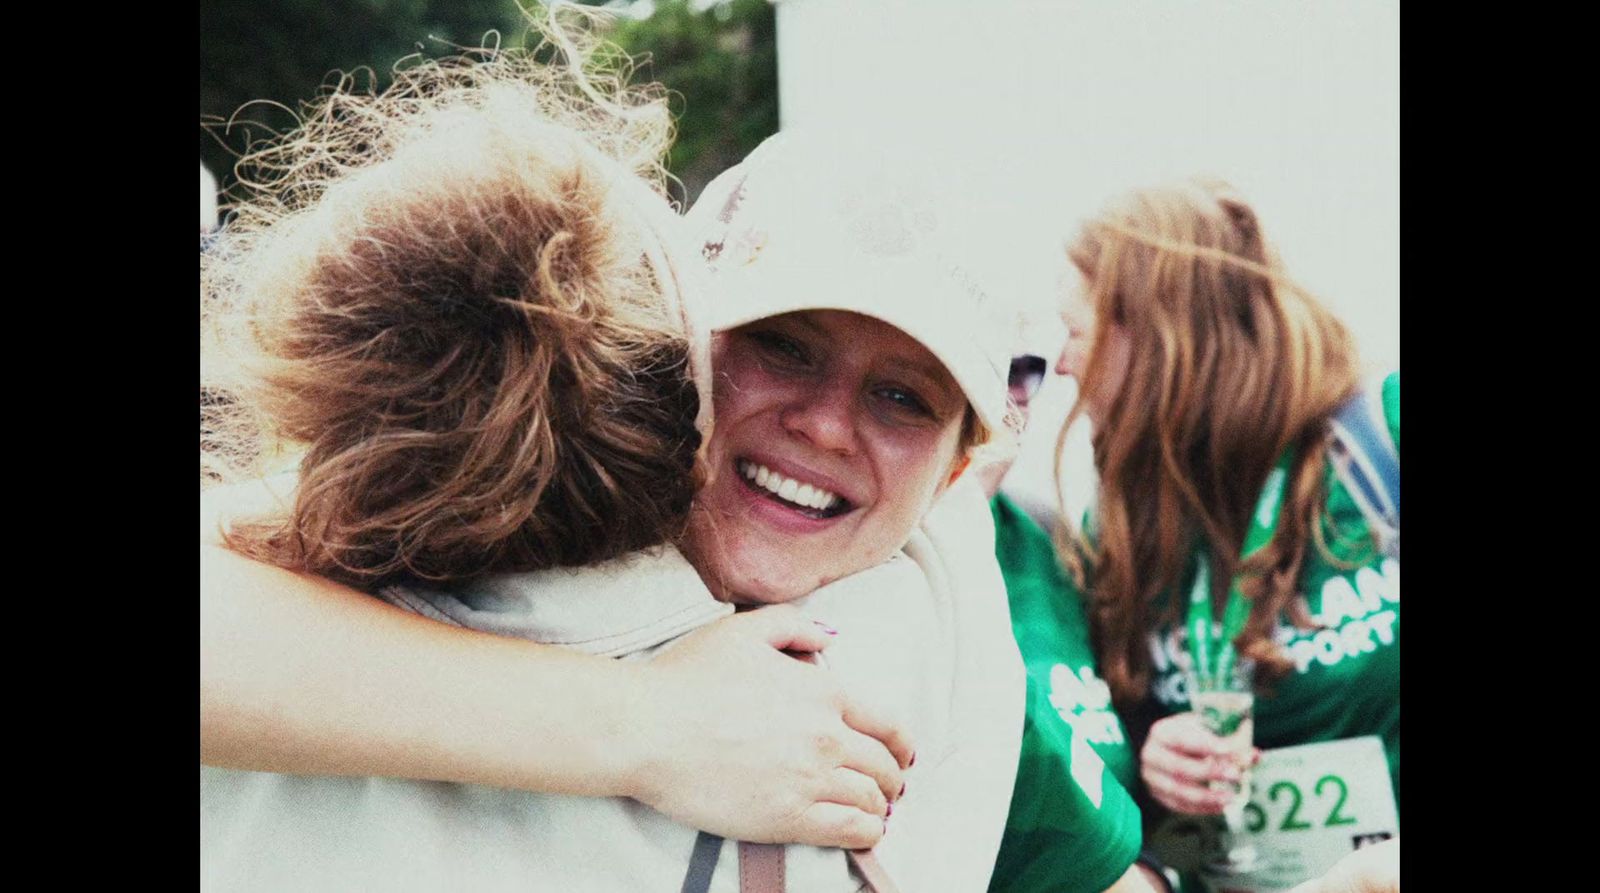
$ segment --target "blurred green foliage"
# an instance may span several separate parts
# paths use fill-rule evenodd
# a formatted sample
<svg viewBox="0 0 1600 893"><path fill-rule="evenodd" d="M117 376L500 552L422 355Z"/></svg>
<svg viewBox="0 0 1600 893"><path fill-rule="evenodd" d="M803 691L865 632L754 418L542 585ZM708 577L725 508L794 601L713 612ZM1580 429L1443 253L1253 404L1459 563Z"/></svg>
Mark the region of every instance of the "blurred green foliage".
<svg viewBox="0 0 1600 893"><path fill-rule="evenodd" d="M235 117L232 126L202 128L200 154L225 189L232 181L233 160L251 141L294 125L291 112L348 71L387 87L394 62L416 52L437 57L482 44L487 31L499 31L501 46L521 45L526 37L526 20L515 0L209 0L200 9L200 113L203 124ZM604 33L639 62L634 81L659 81L669 89L678 127L669 167L683 182L675 195L684 201L695 196L709 179L745 155L778 127L775 13L768 0L725 0L699 12L686 0L657 0L648 19L617 15Z"/></svg>
<svg viewBox="0 0 1600 893"><path fill-rule="evenodd" d="M671 107L677 120L677 136L668 166L687 190L678 198L693 199L710 179L741 159L766 137L776 132L779 124L775 13L769 0L729 0L697 14L686 0L658 0L653 16L642 20L618 20L610 38L641 62L638 79L658 81L672 90Z"/></svg>

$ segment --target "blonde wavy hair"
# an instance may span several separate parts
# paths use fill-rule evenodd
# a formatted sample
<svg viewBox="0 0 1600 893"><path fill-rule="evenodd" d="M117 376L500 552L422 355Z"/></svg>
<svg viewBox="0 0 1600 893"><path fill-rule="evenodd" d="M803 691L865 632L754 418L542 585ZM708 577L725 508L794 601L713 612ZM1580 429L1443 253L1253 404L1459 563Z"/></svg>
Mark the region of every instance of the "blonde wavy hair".
<svg viewBox="0 0 1600 893"><path fill-rule="evenodd" d="M1303 626L1310 621L1295 595L1298 572L1308 545L1327 551L1324 441L1328 418L1358 387L1359 367L1352 335L1310 293L1289 280L1250 206L1226 183L1201 180L1130 194L1084 225L1066 253L1086 279L1099 325L1080 384L1083 393L1097 392L1108 372L1108 341L1116 326L1130 342L1128 369L1093 436L1093 453L1100 480L1093 536L1068 528L1062 557L1092 594L1092 624L1102 672L1119 703L1130 706L1145 697L1151 670L1147 635L1160 623L1177 625L1188 600L1175 590L1197 545L1211 563L1212 601L1219 613L1236 574L1252 610L1236 645L1269 684L1290 666L1271 634L1280 613ZM1284 506L1273 539L1247 561L1239 561L1255 504L1274 462L1287 451L1292 455ZM1084 407L1081 400L1065 424L1070 427ZM1066 442L1065 426L1058 442L1058 457Z"/></svg>
<svg viewBox="0 0 1600 893"><path fill-rule="evenodd" d="M544 42L532 50L480 49L441 61L404 60L386 91L358 90L351 76L302 110L300 127L248 152L241 160L232 219L201 261L202 482L261 476L295 458L299 481L291 504L278 514L235 523L222 534L229 548L272 564L368 587L406 578L448 583L490 573L592 563L679 536L693 495L698 395L686 363L694 347L650 252L660 250L637 195L660 203L672 123L660 90L627 85L627 60L592 37L588 15L570 8L539 23Z"/></svg>

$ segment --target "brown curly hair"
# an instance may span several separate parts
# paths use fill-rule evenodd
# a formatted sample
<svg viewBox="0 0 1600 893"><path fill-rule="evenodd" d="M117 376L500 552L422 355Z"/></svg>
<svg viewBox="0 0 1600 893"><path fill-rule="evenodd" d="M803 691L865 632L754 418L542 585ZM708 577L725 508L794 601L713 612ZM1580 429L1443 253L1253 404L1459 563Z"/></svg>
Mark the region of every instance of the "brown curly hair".
<svg viewBox="0 0 1600 893"><path fill-rule="evenodd" d="M380 93L356 90L351 77L304 109L300 128L248 153L239 163L241 194L228 227L201 258L202 384L202 482L261 476L284 454L299 460L293 504L279 515L237 522L222 533L227 546L254 559L368 588L411 578L448 584L488 573L588 564L668 540L682 531L693 492L699 398L689 371L690 334L651 253L665 250L650 214L671 215L660 195L672 125L660 93L626 86L626 74L583 29L546 21L546 44L532 51L484 51L398 66L393 86ZM537 61L554 49L565 65Z"/></svg>

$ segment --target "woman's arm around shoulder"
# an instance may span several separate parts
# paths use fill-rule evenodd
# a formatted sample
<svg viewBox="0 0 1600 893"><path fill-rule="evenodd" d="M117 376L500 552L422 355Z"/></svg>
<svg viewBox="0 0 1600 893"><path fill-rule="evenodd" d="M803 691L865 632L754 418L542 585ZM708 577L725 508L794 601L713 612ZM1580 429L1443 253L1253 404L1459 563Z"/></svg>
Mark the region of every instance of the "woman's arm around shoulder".
<svg viewBox="0 0 1600 893"><path fill-rule="evenodd" d="M880 838L887 801L898 795L912 750L896 728L852 702L826 672L781 653L825 649L828 635L797 611L764 609L732 617L697 631L655 661L633 664L452 627L413 615L341 585L255 562L221 546L217 522L262 510L277 497L259 484L205 492L201 507L201 760L225 768L305 774L374 775L459 782L589 796L631 796L694 827L743 839L863 847Z"/></svg>

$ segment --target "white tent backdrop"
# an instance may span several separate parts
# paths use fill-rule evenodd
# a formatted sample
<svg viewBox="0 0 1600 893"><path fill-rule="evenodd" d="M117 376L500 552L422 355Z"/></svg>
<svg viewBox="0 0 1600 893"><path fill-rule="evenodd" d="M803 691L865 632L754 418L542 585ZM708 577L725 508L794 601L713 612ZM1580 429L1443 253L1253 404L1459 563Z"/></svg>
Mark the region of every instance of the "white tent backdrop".
<svg viewBox="0 0 1600 893"><path fill-rule="evenodd" d="M1252 201L1292 273L1321 296L1354 329L1368 369L1399 368L1399 13L1397 0L1070 0L777 0L781 126L871 135L888 150L937 169L978 268L995 291L1032 305L1034 315L1048 320L1062 244L1077 221L1128 188L1199 174L1227 178ZM1054 436L1074 397L1071 383L1052 378L1041 393L1030 434L1008 488L1028 498L1050 499ZM1068 454L1067 508L1076 516L1091 497L1085 431L1079 430ZM1035 337L1043 346L1060 337L1059 326Z"/></svg>

